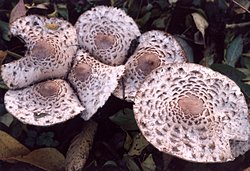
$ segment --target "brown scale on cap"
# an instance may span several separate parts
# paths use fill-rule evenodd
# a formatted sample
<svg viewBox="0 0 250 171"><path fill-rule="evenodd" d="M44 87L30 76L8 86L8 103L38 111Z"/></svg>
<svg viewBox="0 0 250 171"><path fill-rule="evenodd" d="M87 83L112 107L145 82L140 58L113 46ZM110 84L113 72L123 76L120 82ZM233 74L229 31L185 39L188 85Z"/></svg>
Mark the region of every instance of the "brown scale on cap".
<svg viewBox="0 0 250 171"><path fill-rule="evenodd" d="M40 94L44 97L56 96L58 93L60 89L60 88L55 81L49 81L41 83L38 89L39 94Z"/></svg>
<svg viewBox="0 0 250 171"><path fill-rule="evenodd" d="M191 116L197 116L203 112L204 110L204 103L201 99L194 95L190 94L189 94L186 96L181 98L178 102L178 103L182 110L185 114L185 115L193 117Z"/></svg>
<svg viewBox="0 0 250 171"><path fill-rule="evenodd" d="M34 46L31 50L31 54L34 58L35 57L39 59L42 59L47 57L49 56L53 56L55 54L55 50L51 44L45 40L40 40L36 42Z"/></svg>
<svg viewBox="0 0 250 171"><path fill-rule="evenodd" d="M95 45L96 45L98 49L107 49L113 46L113 45L115 41L115 39L113 35L108 35L100 33L96 33L98 34L95 37Z"/></svg>
<svg viewBox="0 0 250 171"><path fill-rule="evenodd" d="M160 61L159 57L155 54L151 53L145 53L140 57L139 57L137 61L138 61L137 70L141 70L144 74L144 75L148 75L151 71L159 66L160 66L161 61Z"/></svg>
<svg viewBox="0 0 250 171"><path fill-rule="evenodd" d="M91 66L85 63L81 63L77 65L74 69L75 75L79 80L83 81L87 80L87 79L91 74Z"/></svg>

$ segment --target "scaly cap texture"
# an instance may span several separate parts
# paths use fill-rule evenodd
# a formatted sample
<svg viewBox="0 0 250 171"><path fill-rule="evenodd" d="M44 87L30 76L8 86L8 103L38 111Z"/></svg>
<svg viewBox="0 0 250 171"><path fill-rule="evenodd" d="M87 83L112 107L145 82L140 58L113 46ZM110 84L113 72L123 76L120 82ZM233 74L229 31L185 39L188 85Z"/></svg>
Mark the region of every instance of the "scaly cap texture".
<svg viewBox="0 0 250 171"><path fill-rule="evenodd" d="M134 53L125 64L125 74L119 82L118 86L113 94L119 98L124 98L128 101L133 101L138 88L148 74L154 69L160 66L165 64L176 63L182 63L187 61L186 56L182 48L178 43L173 36L165 32L161 31L153 30L154 31L149 31L143 34L142 35L139 40L139 45Z"/></svg>
<svg viewBox="0 0 250 171"><path fill-rule="evenodd" d="M77 49L76 44L77 41L75 28L68 22L60 19L54 18L49 19L41 16L33 15L29 15L31 16L22 17L18 19L10 25L10 30L13 35L21 37L25 41L27 48L26 52L25 57L13 62L2 65L1 70L1 74L3 79L7 86L11 89L22 88L27 86L33 83L47 79L58 78L65 77L68 72L70 66Z"/></svg>
<svg viewBox="0 0 250 171"><path fill-rule="evenodd" d="M78 19L75 25L77 32L78 36L78 40L81 47L85 49L94 57L100 61L106 64L111 65L120 65L124 63L131 43L133 39L137 38L140 34L138 27L132 18L127 15L123 10L115 8L116 7L97 6L88 11L84 12Z"/></svg>
<svg viewBox="0 0 250 171"><path fill-rule="evenodd" d="M118 79L123 75L124 69L124 65L113 67L115 66L109 66L98 61L92 57L88 53L84 53L81 49L77 51L76 59L73 66L71 71L69 74L68 79L76 91L79 97L82 104L86 109L82 114L82 119L87 120L91 118L91 116L95 114L98 108L102 107L108 99L109 97L116 87L118 83Z"/></svg>
<svg viewBox="0 0 250 171"><path fill-rule="evenodd" d="M249 139L250 127L248 119L248 108L244 96L237 85L233 81L221 74L210 69L197 64L191 64L185 63L183 64L171 64L159 67L150 73L141 85L136 95L134 108L135 118L142 133L148 141L161 151L178 157L187 160L195 162L224 162L234 160L235 157L243 152L235 152L239 146L239 141L246 141Z"/></svg>
<svg viewBox="0 0 250 171"><path fill-rule="evenodd" d="M40 126L49 126L58 123L63 122L72 118L77 115L84 110L84 108L71 88L64 80L57 79L55 80L50 80L43 82L37 84L20 90L8 90L5 95L4 100L6 108L12 115L24 123Z"/></svg>

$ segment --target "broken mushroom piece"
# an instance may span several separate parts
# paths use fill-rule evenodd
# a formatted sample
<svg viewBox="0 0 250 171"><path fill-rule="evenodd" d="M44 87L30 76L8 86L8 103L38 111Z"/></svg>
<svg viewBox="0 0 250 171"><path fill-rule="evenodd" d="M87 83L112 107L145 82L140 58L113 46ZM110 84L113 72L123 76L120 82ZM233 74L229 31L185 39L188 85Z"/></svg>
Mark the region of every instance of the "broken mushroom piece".
<svg viewBox="0 0 250 171"><path fill-rule="evenodd" d="M72 118L77 115L85 109L81 104L77 97L68 83L63 80L57 79L55 80L50 80L43 82L37 84L20 90L8 90L5 95L4 100L6 108L11 114L22 122L28 124L40 126L47 126L55 124L66 121Z"/></svg>
<svg viewBox="0 0 250 171"><path fill-rule="evenodd" d="M118 83L118 79L123 75L124 69L124 65L113 67L115 66L109 66L102 63L91 57L88 53L84 53L81 49L77 51L76 59L70 72L68 78L70 82L76 91L82 104L86 109L82 114L82 118L87 121L91 116L95 114L98 108L102 107L116 87Z"/></svg>
<svg viewBox="0 0 250 171"><path fill-rule="evenodd" d="M140 84L151 71L156 68L160 66L165 64L176 63L181 63L186 62L187 59L185 53L182 48L178 43L173 36L165 32L153 30L154 31L149 31L143 34L142 35L139 40L139 45L134 53L125 64L125 73L121 80L119 80L119 84L114 93L114 95L121 99L123 98L128 101L133 101L138 88Z"/></svg>
<svg viewBox="0 0 250 171"><path fill-rule="evenodd" d="M208 68L195 64L184 63L182 64L171 64L159 67L153 71L147 77L140 87L136 95L134 108L135 118L140 129L143 134L148 141L161 151L189 161L198 162L224 162L233 160L237 155L231 142L242 141L248 141L250 130L247 105L244 96L241 92L239 87L231 80L225 76Z"/></svg>
<svg viewBox="0 0 250 171"><path fill-rule="evenodd" d="M33 15L29 15L31 16L22 17L18 19L10 25L10 29L11 33L15 36L19 36L25 41L27 48L26 52L25 57L13 62L2 65L1 69L1 73L3 80L10 89L22 88L27 86L35 82L41 81L46 79L59 78L66 76L71 65L72 61L77 49L76 44L77 41L75 28L71 24L66 21L55 18L48 19L44 17Z"/></svg>
<svg viewBox="0 0 250 171"><path fill-rule="evenodd" d="M100 61L106 64L111 65L120 65L124 63L131 43L133 39L137 38L140 34L138 27L132 18L127 15L123 10L112 7L101 6L97 6L86 12L81 15L75 25L77 31L78 37L78 41L81 47L85 49L94 57Z"/></svg>

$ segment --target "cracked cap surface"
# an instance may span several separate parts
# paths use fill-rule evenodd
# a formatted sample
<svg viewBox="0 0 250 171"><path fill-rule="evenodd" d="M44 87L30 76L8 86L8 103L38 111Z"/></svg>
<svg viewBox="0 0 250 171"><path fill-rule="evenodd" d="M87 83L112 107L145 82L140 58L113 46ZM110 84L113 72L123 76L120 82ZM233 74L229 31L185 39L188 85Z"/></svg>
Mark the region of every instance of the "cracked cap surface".
<svg viewBox="0 0 250 171"><path fill-rule="evenodd" d="M141 85L136 95L134 108L135 118L142 133L148 141L161 151L189 161L198 162L224 162L233 160L240 154L246 152L246 146L245 150L237 151L242 143L248 143L250 129L248 111L245 99L238 86L232 80L221 74L210 69L197 64L184 63L182 64L171 64L159 67L151 72Z"/></svg>

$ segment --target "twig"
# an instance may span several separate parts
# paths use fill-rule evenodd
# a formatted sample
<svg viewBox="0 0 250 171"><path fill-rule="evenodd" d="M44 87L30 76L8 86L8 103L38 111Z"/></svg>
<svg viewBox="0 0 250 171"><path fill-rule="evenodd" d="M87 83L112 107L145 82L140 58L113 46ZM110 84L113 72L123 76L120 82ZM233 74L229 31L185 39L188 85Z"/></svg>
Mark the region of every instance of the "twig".
<svg viewBox="0 0 250 171"><path fill-rule="evenodd" d="M250 11L247 9L242 5L236 1L234 0L231 1L234 3L244 10L250 14Z"/></svg>
<svg viewBox="0 0 250 171"><path fill-rule="evenodd" d="M7 51L9 50L6 51L8 55L15 57L17 59L19 59L23 57L23 56L20 55L11 51Z"/></svg>
<svg viewBox="0 0 250 171"><path fill-rule="evenodd" d="M224 27L232 29L234 28L241 27L250 26L250 22L243 22L245 23L231 24L226 24L226 26Z"/></svg>

